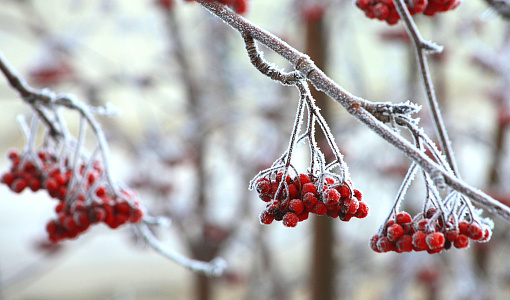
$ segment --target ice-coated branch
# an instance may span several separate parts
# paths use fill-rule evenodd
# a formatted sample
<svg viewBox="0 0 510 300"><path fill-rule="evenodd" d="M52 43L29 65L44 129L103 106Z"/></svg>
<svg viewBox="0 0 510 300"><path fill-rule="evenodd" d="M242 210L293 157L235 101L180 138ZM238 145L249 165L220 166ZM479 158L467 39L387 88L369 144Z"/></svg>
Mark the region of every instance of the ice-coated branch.
<svg viewBox="0 0 510 300"><path fill-rule="evenodd" d="M204 8L225 22L240 33L243 37L247 36L251 37L288 60L297 70L319 90L323 92L340 104L352 115L367 126L377 134L401 151L414 161L426 172L434 176L432 177L442 176L446 184L455 190L465 195L484 208L510 222L510 209L481 191L469 185L433 161L408 141L403 138L381 122L365 109L368 101L353 95L341 87L316 66L310 58L289 45L274 35L236 14L226 6L215 1L197 0ZM423 43L420 49L431 51L440 49L429 43Z"/></svg>
<svg viewBox="0 0 510 300"><path fill-rule="evenodd" d="M163 256L194 272L202 274L211 277L219 277L225 272L227 265L224 259L218 257L209 262L205 262L191 259L165 247L160 242L152 233L145 222L135 225L146 242L156 251Z"/></svg>
<svg viewBox="0 0 510 300"><path fill-rule="evenodd" d="M406 5L403 0L395 0L395 6L413 43L417 61L423 82L430 110L436 130L437 135L446 158L451 168L458 177L460 176L458 170L450 140L440 112L428 66L427 59L427 53L437 53L442 52L443 48L432 42L424 40L421 36L416 25L411 17Z"/></svg>

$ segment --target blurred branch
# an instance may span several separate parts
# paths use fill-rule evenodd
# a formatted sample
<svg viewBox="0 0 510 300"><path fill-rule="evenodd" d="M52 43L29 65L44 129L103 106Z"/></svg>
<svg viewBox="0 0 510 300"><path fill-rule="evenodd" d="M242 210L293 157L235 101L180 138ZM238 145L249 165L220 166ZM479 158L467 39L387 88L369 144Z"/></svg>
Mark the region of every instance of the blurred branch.
<svg viewBox="0 0 510 300"><path fill-rule="evenodd" d="M169 259L192 271L206 276L213 277L218 277L222 275L226 269L227 265L224 259L218 257L209 262L205 262L191 259L176 252L163 246L157 238L153 235L147 224L141 223L136 227L139 231L147 243L156 251L160 254Z"/></svg>
<svg viewBox="0 0 510 300"><path fill-rule="evenodd" d="M484 0L487 4L499 14L502 18L506 20L510 20L510 3L506 0Z"/></svg>

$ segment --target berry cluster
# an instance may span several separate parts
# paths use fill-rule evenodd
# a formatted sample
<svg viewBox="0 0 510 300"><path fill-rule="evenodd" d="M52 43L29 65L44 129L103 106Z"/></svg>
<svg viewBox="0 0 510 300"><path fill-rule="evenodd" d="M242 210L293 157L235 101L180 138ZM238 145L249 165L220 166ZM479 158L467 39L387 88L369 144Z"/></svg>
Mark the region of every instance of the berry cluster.
<svg viewBox="0 0 510 300"><path fill-rule="evenodd" d="M56 207L57 218L49 221L46 227L50 241L55 242L68 238L73 238L88 229L91 224L103 222L113 229L127 222L136 223L142 220L143 212L133 193L123 189L118 196L108 191L101 164L96 160L91 166L80 165L78 169L78 176L73 180L74 175L72 169L67 160L59 161L55 155L48 151L39 151L36 156L27 152L23 156L12 150L8 155L12 163L11 169L2 176L1 182L5 184L15 193L20 193L28 187L34 192L44 188L51 197L56 199L60 202Z"/></svg>
<svg viewBox="0 0 510 300"><path fill-rule="evenodd" d="M262 224L271 224L273 220L282 221L285 226L290 227L295 227L298 222L306 220L310 213L318 215L327 215L332 218L338 218L343 221L349 221L352 217L361 218L365 218L368 214L369 206L363 201L361 191L353 189L350 182L348 181L342 183L330 177L325 177L321 188L319 188L321 184L319 180L306 174L300 174L293 179L289 176L286 177L285 183L282 183L283 173L278 173L274 179L267 177L261 177L256 181L255 186L260 198L267 203L265 210L261 212L259 217Z"/></svg>
<svg viewBox="0 0 510 300"><path fill-rule="evenodd" d="M366 16L371 19L375 18L382 21L386 21L390 25L396 24L400 18L394 3L393 0L356 0L355 3L357 7L364 11ZM438 12L443 12L452 10L459 6L462 0L405 0L406 5L408 10L411 15L422 13L427 16L433 17Z"/></svg>
<svg viewBox="0 0 510 300"><path fill-rule="evenodd" d="M228 6L232 8L235 12L239 14L243 14L246 13L248 7L247 6L247 1L249 0L208 0L211 1L215 1ZM196 0L184 0L190 2L194 1Z"/></svg>
<svg viewBox="0 0 510 300"><path fill-rule="evenodd" d="M372 236L369 242L371 249L379 253L394 251L398 253L416 251L426 251L430 254L438 253L444 250L450 249L452 245L456 248L465 248L469 246L469 239L481 242L485 242L489 240L492 234L491 228L487 224L482 224L478 221L460 221L455 226L452 218L450 222L445 223L442 215L438 215L438 211L432 207L421 219L417 218L413 220L409 214L404 211L400 212L392 219L388 220L379 233Z"/></svg>

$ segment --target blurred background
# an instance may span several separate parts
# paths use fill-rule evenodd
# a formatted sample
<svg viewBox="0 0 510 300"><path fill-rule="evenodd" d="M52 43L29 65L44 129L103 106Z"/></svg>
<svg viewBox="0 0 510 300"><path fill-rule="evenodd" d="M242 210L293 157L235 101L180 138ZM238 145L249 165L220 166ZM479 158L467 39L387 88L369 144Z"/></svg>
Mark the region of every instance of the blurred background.
<svg viewBox="0 0 510 300"><path fill-rule="evenodd" d="M114 176L137 190L151 215L170 217L172 226L155 230L158 237L168 247L193 258L207 261L220 255L230 264L226 275L212 280L192 273L162 257L144 245L128 225L114 230L98 224L77 239L52 245L47 242L45 226L57 203L43 192L15 194L0 184L0 299L510 299L510 225L495 217L494 237L488 244L473 244L468 250L452 250L431 256L425 253L377 254L368 248L368 240L389 214L395 195L410 163L408 159L347 114L337 103L316 95L350 170L352 180L372 209L368 217L347 222L315 216L291 229L278 222L266 227L259 224L258 215L265 207L254 192L248 191L248 182L261 170L271 165L287 148L298 99L296 91L267 79L251 66L240 35L195 3L178 0L169 9L159 1L81 0L0 0L0 50L10 63L33 87L48 87L57 92L72 93L90 105L114 104L122 113L114 117L98 117L111 146L111 163ZM480 0L464 2L457 10L431 18L415 16L423 37L445 46L445 52L430 57L431 73L464 180L510 205L510 167L506 129L510 121L510 26ZM250 0L246 17L312 57L333 80L352 93L373 101L401 102L408 99L425 106L420 114L421 124L430 135L434 135L411 46L400 23L394 26L367 18L351 1ZM16 117L31 113L3 78L0 82L0 154L25 145ZM423 183L420 178L411 187L402 208L416 214L424 203ZM308 164L307 145L299 146L293 163L303 172ZM286 61L262 47L266 59L289 71ZM65 114L71 130L77 130L76 114ZM7 157L0 160L1 170L9 168Z"/></svg>

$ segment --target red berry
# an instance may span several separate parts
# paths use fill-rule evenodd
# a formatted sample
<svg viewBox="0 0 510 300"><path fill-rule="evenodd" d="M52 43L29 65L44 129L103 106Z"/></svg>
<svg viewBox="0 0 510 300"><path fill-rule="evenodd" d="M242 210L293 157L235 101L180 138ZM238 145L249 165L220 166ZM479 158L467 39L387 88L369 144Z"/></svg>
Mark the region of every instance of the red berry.
<svg viewBox="0 0 510 300"><path fill-rule="evenodd" d="M120 201L116 203L114 209L115 207L115 211L120 214L129 214L130 208L130 207L129 203L125 200L118 200Z"/></svg>
<svg viewBox="0 0 510 300"><path fill-rule="evenodd" d="M413 245L412 243L413 239L411 235L402 235L396 242L396 246L397 252L411 252L413 249Z"/></svg>
<svg viewBox="0 0 510 300"><path fill-rule="evenodd" d="M289 212L285 214L283 218L283 222L284 226L289 227L295 227L297 224L299 220L298 216L295 213Z"/></svg>
<svg viewBox="0 0 510 300"><path fill-rule="evenodd" d="M429 227L429 219L424 219L418 222L418 227L420 231L428 231Z"/></svg>
<svg viewBox="0 0 510 300"><path fill-rule="evenodd" d="M104 186L99 186L96 190L96 194L98 197L102 197L102 196L106 195L107 190L106 189Z"/></svg>
<svg viewBox="0 0 510 300"><path fill-rule="evenodd" d="M293 211L297 214L300 214L304 209L304 205L302 200L298 199L294 199L290 201L289 205L289 209Z"/></svg>
<svg viewBox="0 0 510 300"><path fill-rule="evenodd" d="M460 234L457 239L452 243L454 243L454 247L459 249L468 247L469 245L469 239L466 235Z"/></svg>
<svg viewBox="0 0 510 300"><path fill-rule="evenodd" d="M297 215L299 220L299 222L303 221L307 219L308 219L309 215L309 212L305 210L304 210L299 214Z"/></svg>
<svg viewBox="0 0 510 300"><path fill-rule="evenodd" d="M259 220L261 224L263 224L268 225L272 223L274 219L274 215L265 210L259 214Z"/></svg>
<svg viewBox="0 0 510 300"><path fill-rule="evenodd" d="M427 235L426 240L426 242L429 248L430 249L434 250L441 249L444 247L445 239L444 235L440 232L435 232Z"/></svg>
<svg viewBox="0 0 510 300"><path fill-rule="evenodd" d="M310 210L318 203L318 199L315 197L313 193L305 193L303 197L303 203L305 207L309 210Z"/></svg>
<svg viewBox="0 0 510 300"><path fill-rule="evenodd" d="M291 184L288 187L288 194L290 199L294 199L297 198L299 193L298 190L295 185Z"/></svg>
<svg viewBox="0 0 510 300"><path fill-rule="evenodd" d="M364 218L367 216L368 216L369 209L368 205L364 202L360 201L359 204L359 206L355 214L355 217L358 218Z"/></svg>
<svg viewBox="0 0 510 300"><path fill-rule="evenodd" d="M414 250L417 251L421 251L429 249L426 241L427 234L426 234L422 231L418 231L414 233L412 237L413 238L413 242Z"/></svg>
<svg viewBox="0 0 510 300"><path fill-rule="evenodd" d="M340 193L335 189L329 188L324 191L322 196L323 198L324 203L327 205L333 205L337 204L340 199Z"/></svg>
<svg viewBox="0 0 510 300"><path fill-rule="evenodd" d="M53 235L58 229L58 227L57 223L53 220L52 220L48 222L46 226L46 231L47 231L49 235Z"/></svg>
<svg viewBox="0 0 510 300"><path fill-rule="evenodd" d="M317 203L313 208L313 212L318 215L320 216L326 214L327 210L327 208L325 204L321 202L317 202Z"/></svg>
<svg viewBox="0 0 510 300"><path fill-rule="evenodd" d="M34 192L38 191L41 187L42 185L41 180L40 180L36 178L31 178L28 183L31 190Z"/></svg>
<svg viewBox="0 0 510 300"><path fill-rule="evenodd" d="M359 201L362 201L362 194L359 190L355 189L353 192L354 197Z"/></svg>
<svg viewBox="0 0 510 300"><path fill-rule="evenodd" d="M304 174L300 174L299 177L299 181L301 185L302 186L307 183L310 183L311 181L308 175Z"/></svg>
<svg viewBox="0 0 510 300"><path fill-rule="evenodd" d="M468 235L467 228L468 230L469 225L470 224L465 221L460 221L462 222L459 222L458 226L459 230L459 234Z"/></svg>
<svg viewBox="0 0 510 300"><path fill-rule="evenodd" d="M492 231L489 226L484 225L482 227L484 234L482 238L482 239L478 240L481 242L486 242L490 240L492 236Z"/></svg>
<svg viewBox="0 0 510 300"><path fill-rule="evenodd" d="M482 227L478 224L473 222L473 223L470 224L467 229L467 236L472 239L474 240L478 240L484 237L482 236L484 235Z"/></svg>
<svg viewBox="0 0 510 300"><path fill-rule="evenodd" d="M22 178L17 178L12 182L11 187L10 185L12 191L16 193L21 193L28 185L26 180Z"/></svg>
<svg viewBox="0 0 510 300"><path fill-rule="evenodd" d="M261 178L257 180L255 187L257 192L261 195L269 195L271 192L272 188L271 183L268 179L264 178Z"/></svg>
<svg viewBox="0 0 510 300"><path fill-rule="evenodd" d="M314 194L318 191L313 183L305 183L302 188L302 192L303 194L310 193Z"/></svg>
<svg viewBox="0 0 510 300"><path fill-rule="evenodd" d="M105 212L104 208L98 207L94 207L90 212L89 218L91 222L103 222L106 218L106 210Z"/></svg>
<svg viewBox="0 0 510 300"><path fill-rule="evenodd" d="M406 211L401 211L396 215L396 219L395 217L397 223L402 225L403 224L411 223L412 221L412 219L409 213L405 212Z"/></svg>
<svg viewBox="0 0 510 300"><path fill-rule="evenodd" d="M343 213L348 214L355 214L359 207L359 201L355 198L348 198L343 201L342 209L341 207L341 209Z"/></svg>
<svg viewBox="0 0 510 300"><path fill-rule="evenodd" d="M143 218L143 212L140 208L136 207L132 207L129 214L129 221L132 223L136 223L140 222Z"/></svg>
<svg viewBox="0 0 510 300"><path fill-rule="evenodd" d="M379 251L384 253L385 252L394 251L396 250L395 246L388 238L383 236L379 238L377 243L377 247Z"/></svg>
<svg viewBox="0 0 510 300"><path fill-rule="evenodd" d="M379 235L378 234L374 234L370 239L369 241L369 245L372 250L379 253L381 252L378 247L377 244L379 239Z"/></svg>
<svg viewBox="0 0 510 300"><path fill-rule="evenodd" d="M347 198L351 196L351 191L347 183L344 183L338 190L341 196L341 198Z"/></svg>
<svg viewBox="0 0 510 300"><path fill-rule="evenodd" d="M453 229L446 231L445 234L446 239L453 242L454 241L458 238L459 234L458 230L454 229Z"/></svg>
<svg viewBox="0 0 510 300"><path fill-rule="evenodd" d="M53 178L51 177L47 179L45 183L45 186L49 193L50 192L55 192L58 188L58 186L57 181Z"/></svg>
<svg viewBox="0 0 510 300"><path fill-rule="evenodd" d="M11 185L15 178L15 177L12 173L8 172L2 176L2 183L3 183L9 186Z"/></svg>
<svg viewBox="0 0 510 300"><path fill-rule="evenodd" d="M387 236L390 241L393 242L397 241L403 234L404 236L404 231L401 225L397 224L393 224L387 228Z"/></svg>

